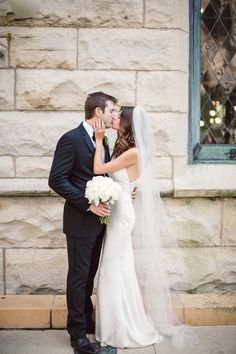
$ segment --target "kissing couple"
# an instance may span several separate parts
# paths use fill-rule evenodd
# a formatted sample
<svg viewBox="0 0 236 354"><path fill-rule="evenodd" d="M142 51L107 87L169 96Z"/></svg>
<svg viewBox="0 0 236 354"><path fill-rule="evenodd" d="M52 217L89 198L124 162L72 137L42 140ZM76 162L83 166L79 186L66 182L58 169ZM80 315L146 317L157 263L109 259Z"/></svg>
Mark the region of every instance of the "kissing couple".
<svg viewBox="0 0 236 354"><path fill-rule="evenodd" d="M175 342L180 336L171 301L167 262L168 255L165 251L164 243L178 248L176 240L165 226L165 212L155 182L152 165L152 132L150 126L150 119L141 106L133 107L123 106L117 114L117 98L102 92L95 92L88 95L85 104L85 119L78 127L65 133L58 141L49 177L49 186L57 193L65 199L63 222L63 231L66 235L68 258L67 293L67 304L68 310L67 329L70 336L71 345L78 354L116 353L116 348L130 348L145 347L162 341L165 335L173 337ZM112 207L102 203L98 205L90 204L85 195L86 185L96 175L108 175L121 186L122 190L119 198ZM105 129L110 128L117 130L117 137L111 157L105 137ZM93 306L91 300L94 284L94 278L98 270L96 298L96 323L92 320ZM107 226L101 223L99 217L110 216L110 222ZM96 342L91 342L85 334L95 333Z"/></svg>

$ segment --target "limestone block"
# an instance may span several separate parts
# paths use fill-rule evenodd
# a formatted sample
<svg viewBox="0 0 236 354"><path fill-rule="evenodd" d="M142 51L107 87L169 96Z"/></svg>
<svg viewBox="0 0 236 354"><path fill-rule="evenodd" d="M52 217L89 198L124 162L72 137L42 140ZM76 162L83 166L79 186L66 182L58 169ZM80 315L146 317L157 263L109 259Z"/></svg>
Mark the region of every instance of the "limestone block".
<svg viewBox="0 0 236 354"><path fill-rule="evenodd" d="M0 242L2 246L7 248L10 247L30 247L34 248L45 247L49 248L66 246L65 236L62 232L63 206L64 202L62 198L43 197L37 198L20 197L16 198L0 198Z"/></svg>
<svg viewBox="0 0 236 354"><path fill-rule="evenodd" d="M12 13L6 0L0 3L0 25L15 25L46 26L67 27L65 26L92 27L100 26L109 27L140 27L143 22L143 0L113 0L108 2L99 0L90 0L86 1L82 0L71 0L68 7L68 0L43 0L38 13L32 18L24 19L20 19Z"/></svg>
<svg viewBox="0 0 236 354"><path fill-rule="evenodd" d="M189 21L188 8L189 10L189 2L186 0L180 0L182 1L174 0L167 1L165 0L158 0L158 2L155 0L146 0L145 5L145 27L158 28L172 28L174 29L179 28L188 31Z"/></svg>
<svg viewBox="0 0 236 354"><path fill-rule="evenodd" d="M152 113L148 112L148 115L151 121L151 125L153 133L154 151L155 156L171 155L172 156L181 155L185 155L187 152L188 130L187 115L172 113L165 113L167 112L159 113Z"/></svg>
<svg viewBox="0 0 236 354"><path fill-rule="evenodd" d="M188 35L182 31L172 31L170 30L162 31L150 29L86 29L79 29L78 54L78 62L79 68L86 69L117 69L140 70L177 70L188 71Z"/></svg>
<svg viewBox="0 0 236 354"><path fill-rule="evenodd" d="M188 162L188 157L187 155L185 156L174 156L173 159L173 172L174 178L178 177L178 175L182 175L182 173L185 167L187 166ZM186 152L187 154L187 151Z"/></svg>
<svg viewBox="0 0 236 354"><path fill-rule="evenodd" d="M10 69L1 69L0 72L0 110L12 110L14 105L14 70Z"/></svg>
<svg viewBox="0 0 236 354"><path fill-rule="evenodd" d="M224 200L223 213L223 219L222 238L222 242L224 246L236 246L236 201L235 197L230 199L226 199Z"/></svg>
<svg viewBox="0 0 236 354"><path fill-rule="evenodd" d="M202 199L196 198L189 199L181 198L166 198L164 201L166 210L169 216L174 234L177 236L180 246L184 247L215 246L220 246L221 218L221 201L203 198Z"/></svg>
<svg viewBox="0 0 236 354"><path fill-rule="evenodd" d="M167 179L172 177L172 162L170 157L155 157L153 161L154 172L157 179L158 178L165 178Z"/></svg>
<svg viewBox="0 0 236 354"><path fill-rule="evenodd" d="M6 295L0 298L0 328L51 328L50 318L50 314L52 306L54 299L53 295L33 295Z"/></svg>
<svg viewBox="0 0 236 354"><path fill-rule="evenodd" d="M0 156L0 177L14 177L15 175L14 166L12 158L9 156Z"/></svg>
<svg viewBox="0 0 236 354"><path fill-rule="evenodd" d="M4 68L8 66L8 46L7 39L5 38L0 38L0 68Z"/></svg>
<svg viewBox="0 0 236 354"><path fill-rule="evenodd" d="M98 91L104 91L120 99L120 103L130 105L134 104L135 98L135 73L122 71L68 71L62 70L58 71L52 70L23 70L19 69L17 72L17 109L34 110L38 109L49 110L83 110L85 98L89 92Z"/></svg>
<svg viewBox="0 0 236 354"><path fill-rule="evenodd" d="M39 177L43 177L48 178L48 177L52 162L52 157L18 157L16 160L16 176L19 177L35 177L35 178Z"/></svg>
<svg viewBox="0 0 236 354"><path fill-rule="evenodd" d="M177 276L173 269L171 281L175 288L179 290L183 289L193 293L198 293L213 292L217 293L234 292L236 291L235 285L236 281L235 266L236 268L236 251L232 248L222 249L218 247L211 247L209 248L183 248L182 250L188 270L188 280L178 283L174 282ZM181 274L179 274L179 278L181 279Z"/></svg>
<svg viewBox="0 0 236 354"><path fill-rule="evenodd" d="M159 72L138 72L137 89L137 103L145 107L146 110L153 111L160 111L187 112L188 106L188 74L181 72L174 72L170 71L166 72L159 71Z"/></svg>
<svg viewBox="0 0 236 354"><path fill-rule="evenodd" d="M204 292L213 291L215 287L217 287L219 279L216 257L217 249L215 248L192 248L182 248L181 251L186 263L187 269L187 278L182 269L177 261L175 250L170 248L167 249L167 257L170 271L169 272L169 279L171 286L174 290L178 290L197 293L200 292Z"/></svg>
<svg viewBox="0 0 236 354"><path fill-rule="evenodd" d="M160 179L156 179L156 186L158 191L160 192L161 196L166 196L173 195L173 183L171 179L158 178Z"/></svg>
<svg viewBox="0 0 236 354"><path fill-rule="evenodd" d="M65 293L67 269L67 260L66 249L6 249L6 293L9 294L15 293L16 294L40 294Z"/></svg>
<svg viewBox="0 0 236 354"><path fill-rule="evenodd" d="M175 314L177 318L177 320L181 322L182 323L184 323L184 309L183 305L180 300L179 296L176 294L171 294L172 304L173 307L175 311Z"/></svg>
<svg viewBox="0 0 236 354"><path fill-rule="evenodd" d="M77 29L61 28L41 28L19 27L6 27L4 30L11 34L11 48L10 52L11 58L11 65L15 67L42 68L51 68L74 69L76 68L77 44Z"/></svg>
<svg viewBox="0 0 236 354"><path fill-rule="evenodd" d="M36 179L30 178L32 179L16 178L3 178L1 179L0 190L0 196L40 196L48 196L49 194L49 188L47 179Z"/></svg>
<svg viewBox="0 0 236 354"><path fill-rule="evenodd" d="M236 271L235 273L236 265L236 248L234 247L224 247L220 249L219 248L217 255L217 263L219 272L220 282L219 286L218 287L223 290L223 289L227 289L231 292L236 292Z"/></svg>
<svg viewBox="0 0 236 354"><path fill-rule="evenodd" d="M58 140L65 132L78 126L82 120L83 114L72 112L30 112L0 112L0 129L1 133L0 146L0 154L20 156L28 156L53 155Z"/></svg>
<svg viewBox="0 0 236 354"><path fill-rule="evenodd" d="M3 252L4 252L2 248L0 251L0 294L3 294L4 292L4 274L3 263L4 265L3 260Z"/></svg>
<svg viewBox="0 0 236 354"><path fill-rule="evenodd" d="M184 305L185 323L195 326L211 326L230 325L234 325L236 322L236 313L235 309L236 305L236 299L235 294L209 294L197 294L192 295L184 294L180 294L179 296Z"/></svg>
<svg viewBox="0 0 236 354"><path fill-rule="evenodd" d="M0 129L1 133L0 146L0 154L3 154L17 156L27 155L31 159L30 155L35 157L38 164L37 169L40 165L40 169L45 169L43 161L47 161L48 155L53 155L58 140L65 132L78 126L84 118L84 112L46 112L0 112ZM112 149L116 136L116 132L110 128L106 134L109 138L111 150ZM27 158L25 157L20 160L20 163L27 162ZM46 155L45 160L39 158L39 155ZM19 159L17 163L19 169ZM13 125L15 129L11 129ZM26 170L24 173L28 173ZM33 163L33 158L31 163Z"/></svg>

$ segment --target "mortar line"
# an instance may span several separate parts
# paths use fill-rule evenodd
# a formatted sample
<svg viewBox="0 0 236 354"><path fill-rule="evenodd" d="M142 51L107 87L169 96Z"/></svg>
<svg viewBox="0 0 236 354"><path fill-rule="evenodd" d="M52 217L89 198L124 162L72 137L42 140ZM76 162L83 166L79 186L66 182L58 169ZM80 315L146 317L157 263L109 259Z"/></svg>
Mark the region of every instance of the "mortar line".
<svg viewBox="0 0 236 354"><path fill-rule="evenodd" d="M135 99L134 97L135 101L135 107L137 104L137 91L138 87L137 89L138 77L138 73L139 72L135 71Z"/></svg>
<svg viewBox="0 0 236 354"><path fill-rule="evenodd" d="M11 35L12 34L8 33L7 38L7 42L8 46L7 46L8 62L8 67L11 67L11 58L10 54L11 42Z"/></svg>
<svg viewBox="0 0 236 354"><path fill-rule="evenodd" d="M17 157L15 155L11 155L13 156L9 156L11 157L13 162L14 171L15 177L14 175L15 179L17 176L16 165L16 161Z"/></svg>
<svg viewBox="0 0 236 354"><path fill-rule="evenodd" d="M146 14L146 0L143 0L143 28L145 28Z"/></svg>
<svg viewBox="0 0 236 354"><path fill-rule="evenodd" d="M66 250L67 247L65 246L49 247L44 246L40 247L35 246L21 247L23 246L19 247L15 246L16 247L5 247L4 250L32 250ZM218 246L213 245L211 246L196 246L192 247L186 246L180 248L183 249L189 250L190 248L199 250L204 248L205 249L209 249L218 248ZM236 246L224 246L224 248L229 248L227 249L235 248ZM27 197L23 196L19 196L19 198L31 198L31 196ZM7 198L9 197L7 196L3 195L5 196L0 196L0 198ZM170 249L173 247L166 247L166 249ZM168 196L164 196L164 198L169 198ZM60 198L59 196L55 196L56 198ZM46 196L41 197L44 198L48 196ZM13 196L8 196L10 197L12 197ZM17 195L16 197L18 197Z"/></svg>
<svg viewBox="0 0 236 354"><path fill-rule="evenodd" d="M108 27L110 26L105 27L101 25L95 26L94 27L88 26L87 27L83 26L79 26L80 29L91 30L101 29L104 30L111 29L118 30L116 29L135 30L141 30L146 29L164 31L172 31L170 30L176 31L180 31L189 34L189 31L184 29L185 28L177 27L165 27L164 25L160 27L156 26L149 25L143 28L140 23L140 25L128 26L124 26ZM78 29L78 25L65 27L64 25L60 26L49 25L47 26L43 26L39 24L37 25L33 25L29 24L27 25L23 23L23 25L19 23L19 24L16 25L23 28L26 27L30 26L33 30L34 28L45 29L59 29L63 30ZM0 39L1 38L7 37L4 35L0 35ZM8 25L1 24L0 27L4 27ZM8 26L15 27L14 25L10 25ZM146 6L144 8L146 11Z"/></svg>
<svg viewBox="0 0 236 354"><path fill-rule="evenodd" d="M16 72L16 68L14 68L14 90L13 94L14 100L14 110L17 110L16 105L16 83L17 77Z"/></svg>
<svg viewBox="0 0 236 354"><path fill-rule="evenodd" d="M3 247L3 278L4 292L4 296L6 293L6 263L5 254L5 250Z"/></svg>
<svg viewBox="0 0 236 354"><path fill-rule="evenodd" d="M172 169L171 173L171 177L173 184L174 182L174 156L172 156L174 155L170 156L171 160L171 169Z"/></svg>
<svg viewBox="0 0 236 354"><path fill-rule="evenodd" d="M137 71L147 73L163 73L161 72L168 73L179 73L183 74L188 75L188 71L186 71L178 69L170 69L166 68L162 69L159 68L150 70L151 69L139 68L131 68L133 69L125 68L111 68L111 69L106 67L102 68L96 68L66 69L59 67L20 67L19 65L18 69L22 71L51 71L62 72L62 71L70 73L71 72L81 71L82 72L107 72L126 72L133 73ZM0 68L0 70L6 70L9 68Z"/></svg>
<svg viewBox="0 0 236 354"><path fill-rule="evenodd" d="M56 295L54 295L52 304L50 310L50 326L51 330L53 327L52 324L53 326L52 321L52 312L54 304L56 299Z"/></svg>
<svg viewBox="0 0 236 354"><path fill-rule="evenodd" d="M16 111L10 110L1 110L0 108L0 113L4 113L8 112L13 113L11 112L18 113L23 113L28 114L33 113L37 114L44 113L50 113L55 115L65 113L71 114L72 113L82 114L85 112L82 110L58 110L56 112L55 108L54 110L33 109L26 109L21 108L19 109L14 110ZM184 117L187 113L188 112L178 111L172 111L154 110L150 110L146 109L146 112L153 114L157 113L168 114L173 114L184 115ZM178 155L178 157L184 156L187 156L185 155Z"/></svg>
<svg viewBox="0 0 236 354"><path fill-rule="evenodd" d="M220 222L221 220L220 229L220 245L222 248L223 244L223 234L222 236L223 230L223 225L224 209L224 199L226 198L222 198L221 202L220 215Z"/></svg>
<svg viewBox="0 0 236 354"><path fill-rule="evenodd" d="M153 345L154 351L155 354L157 354L156 350L155 345Z"/></svg>
<svg viewBox="0 0 236 354"><path fill-rule="evenodd" d="M79 42L78 44L79 40L79 28L77 28L77 33L76 42L77 40L76 47L76 68L78 71L79 65Z"/></svg>

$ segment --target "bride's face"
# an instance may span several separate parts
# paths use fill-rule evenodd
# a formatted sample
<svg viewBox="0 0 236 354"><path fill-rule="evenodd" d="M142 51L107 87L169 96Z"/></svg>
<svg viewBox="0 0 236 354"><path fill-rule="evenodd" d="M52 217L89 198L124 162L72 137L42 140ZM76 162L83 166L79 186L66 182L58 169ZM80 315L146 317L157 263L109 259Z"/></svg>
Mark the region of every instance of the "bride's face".
<svg viewBox="0 0 236 354"><path fill-rule="evenodd" d="M115 114L114 115L112 119L111 128L115 130L120 130L120 112L118 112Z"/></svg>

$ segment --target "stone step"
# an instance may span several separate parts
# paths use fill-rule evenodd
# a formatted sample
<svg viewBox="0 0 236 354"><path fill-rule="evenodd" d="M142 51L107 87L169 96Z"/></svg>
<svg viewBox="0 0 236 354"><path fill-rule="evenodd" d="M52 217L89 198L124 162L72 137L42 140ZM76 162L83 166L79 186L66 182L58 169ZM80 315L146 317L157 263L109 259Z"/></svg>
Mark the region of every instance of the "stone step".
<svg viewBox="0 0 236 354"><path fill-rule="evenodd" d="M67 315L66 299L65 295L2 295L0 298L0 328L23 328L27 329L32 328L65 328ZM194 326L206 326L236 325L236 294L176 294L172 297L175 311L179 320ZM95 295L92 298L95 306Z"/></svg>

